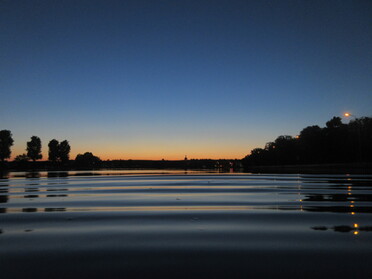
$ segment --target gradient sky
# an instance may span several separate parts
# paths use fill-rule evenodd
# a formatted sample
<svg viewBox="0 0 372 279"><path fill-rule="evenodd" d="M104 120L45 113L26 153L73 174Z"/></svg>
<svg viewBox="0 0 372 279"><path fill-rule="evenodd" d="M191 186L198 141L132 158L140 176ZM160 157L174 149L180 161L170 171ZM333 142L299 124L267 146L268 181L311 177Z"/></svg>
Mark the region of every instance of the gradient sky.
<svg viewBox="0 0 372 279"><path fill-rule="evenodd" d="M372 116L372 1L364 1L232 1L181 1L140 1L79 1L57 0L33 1L1 0L0 5L0 92L1 96L0 129L11 129L15 143L12 150L12 157L25 152L26 143L32 135L40 136L43 144L44 159L47 159L47 144L51 139L68 140L72 148L71 156L88 151L104 159L183 159L186 154L190 158L242 158L255 147L259 147L281 135L296 135L305 127L311 125L324 126L326 121L347 111L359 116Z"/></svg>

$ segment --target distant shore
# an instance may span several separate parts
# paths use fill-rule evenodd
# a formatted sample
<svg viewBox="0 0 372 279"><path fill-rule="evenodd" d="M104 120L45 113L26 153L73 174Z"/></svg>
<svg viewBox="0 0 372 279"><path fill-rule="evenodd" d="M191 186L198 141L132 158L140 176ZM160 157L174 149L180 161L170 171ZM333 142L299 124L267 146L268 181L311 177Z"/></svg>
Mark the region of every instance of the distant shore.
<svg viewBox="0 0 372 279"><path fill-rule="evenodd" d="M246 172L261 173L297 173L320 174L372 174L372 163L340 163L338 164L319 164L297 165L282 165L260 166L251 166L245 169Z"/></svg>
<svg viewBox="0 0 372 279"><path fill-rule="evenodd" d="M97 164L93 166L90 164L84 165L72 160L65 163L60 162L54 163L49 161L21 162L11 161L0 164L0 170L13 171L51 171L60 170L64 171L75 170L83 170L116 169L172 169L183 170L188 169L192 170L199 169L204 169L208 170L213 169L219 169L223 170L238 169L242 169L241 160L233 159L222 159L218 160L212 159L192 159L188 160L113 160L101 161Z"/></svg>
<svg viewBox="0 0 372 279"><path fill-rule="evenodd" d="M192 160L186 161L182 160L172 161L140 160L129 160L103 161L99 167L93 168L80 168L71 161L67 164L61 165L52 164L47 161L27 162L27 164L18 165L14 162L8 162L0 167L0 171L69 171L82 170L125 169L132 170L141 169L146 170L155 169L160 170L164 169L185 170L218 170L222 172L226 172L265 173L286 173L331 174L372 174L372 163L368 162L364 163L346 163L324 164L273 165L251 166L242 169L241 160Z"/></svg>

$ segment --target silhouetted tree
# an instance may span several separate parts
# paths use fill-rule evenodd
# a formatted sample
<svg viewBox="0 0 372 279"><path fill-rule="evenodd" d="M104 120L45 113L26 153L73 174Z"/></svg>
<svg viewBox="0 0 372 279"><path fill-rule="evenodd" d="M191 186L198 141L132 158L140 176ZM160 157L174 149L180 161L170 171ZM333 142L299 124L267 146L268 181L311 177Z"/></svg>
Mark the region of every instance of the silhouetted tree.
<svg viewBox="0 0 372 279"><path fill-rule="evenodd" d="M313 126L309 126L305 128L301 131L298 139L299 141L299 153L301 162L306 163L319 163L323 162L323 158L325 150L324 149L324 138L322 130L319 126L315 125Z"/></svg>
<svg viewBox="0 0 372 279"><path fill-rule="evenodd" d="M96 156L94 156L91 152L87 152L82 155L83 154L78 154L75 159L75 163L78 168L90 168L88 169L99 167L101 162L100 158Z"/></svg>
<svg viewBox="0 0 372 279"><path fill-rule="evenodd" d="M55 162L58 161L59 157L59 143L56 139L52 139L49 143L48 145L49 149L48 156L49 161Z"/></svg>
<svg viewBox="0 0 372 279"><path fill-rule="evenodd" d="M48 147L49 145L49 160L53 162L57 162L59 161L65 163L69 161L69 155L71 148L67 140L65 140L60 143L56 140L54 139L49 142Z"/></svg>
<svg viewBox="0 0 372 279"><path fill-rule="evenodd" d="M310 126L303 129L298 137L294 138L290 136L280 136L274 142L270 142L266 144L264 149L258 148L253 149L250 154L242 159L242 163L246 167L257 165L265 165L309 163L333 163L346 162L365 161L372 162L372 118L368 117L358 118L352 121L348 124L343 124L340 117L334 117L326 123L326 127L322 128L318 126Z"/></svg>
<svg viewBox="0 0 372 279"><path fill-rule="evenodd" d="M278 162L282 164L292 164L296 162L296 139L291 136L285 135L281 136L279 136L275 141L275 151L277 158Z"/></svg>
<svg viewBox="0 0 372 279"><path fill-rule="evenodd" d="M268 142L267 144L266 142L265 148L264 159L267 164L276 164L278 159L277 157L276 146L275 142Z"/></svg>
<svg viewBox="0 0 372 279"><path fill-rule="evenodd" d="M247 156L242 160L244 160L251 163L251 164L258 165L266 164L265 159L265 154L267 151L261 148L254 148L251 152L251 154Z"/></svg>
<svg viewBox="0 0 372 279"><path fill-rule="evenodd" d="M68 162L69 160L69 154L71 149L69 144L67 140L63 140L59 145L59 158L61 162Z"/></svg>
<svg viewBox="0 0 372 279"><path fill-rule="evenodd" d="M349 128L350 140L355 152L358 156L356 157L358 161L372 161L372 118L366 117L357 118L349 123L348 128Z"/></svg>
<svg viewBox="0 0 372 279"><path fill-rule="evenodd" d="M326 122L326 128L323 129L325 134L325 153L326 161L331 162L340 162L345 161L345 158L349 157L348 151L350 150L346 147L349 145L350 146L348 142L348 138L347 125L343 124L340 117L333 117L330 121Z"/></svg>
<svg viewBox="0 0 372 279"><path fill-rule="evenodd" d="M1 130L0 133L0 159L3 163L5 159L10 158L11 152L11 146L12 146L14 142L11 132L8 130Z"/></svg>
<svg viewBox="0 0 372 279"><path fill-rule="evenodd" d="M340 117L333 117L332 119L326 122L326 127L329 128L338 128L342 126L343 125L342 120Z"/></svg>
<svg viewBox="0 0 372 279"><path fill-rule="evenodd" d="M272 152L276 147L275 148L275 143L273 142L269 142L265 144L265 150L270 151L268 152Z"/></svg>
<svg viewBox="0 0 372 279"><path fill-rule="evenodd" d="M21 169L26 168L24 169L28 168L28 161L31 159L25 154L21 154L23 155L17 155L14 159L15 164L13 165L16 166L18 168L23 168Z"/></svg>
<svg viewBox="0 0 372 279"><path fill-rule="evenodd" d="M36 136L32 136L31 139L31 141L27 142L27 155L31 160L35 161L39 159L42 159L41 148L41 142L40 138Z"/></svg>
<svg viewBox="0 0 372 279"><path fill-rule="evenodd" d="M27 162L31 159L25 154L20 154L22 155L17 155L14 160L14 161L19 162Z"/></svg>

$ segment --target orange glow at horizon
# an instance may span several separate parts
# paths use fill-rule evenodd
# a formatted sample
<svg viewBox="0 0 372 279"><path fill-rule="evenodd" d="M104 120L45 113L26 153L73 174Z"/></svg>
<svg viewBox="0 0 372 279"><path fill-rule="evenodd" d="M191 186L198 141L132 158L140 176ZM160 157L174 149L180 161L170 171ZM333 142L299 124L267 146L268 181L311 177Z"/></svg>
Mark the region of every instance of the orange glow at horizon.
<svg viewBox="0 0 372 279"><path fill-rule="evenodd" d="M70 159L74 160L78 154L83 154L89 151L103 160L177 160L183 160L186 155L188 159L242 159L258 146L263 146L268 140L269 136L262 138L256 134L249 137L243 135L227 134L220 132L212 134L194 134L188 133L177 135L166 136L163 134L155 134L156 130L152 135L136 133L130 135L118 133L118 134L87 132L83 134L71 133L68 137L60 136L54 137L60 141L66 139L71 146ZM13 135L15 142L11 149L11 162L17 156L26 153L26 143L30 139L27 137L21 137L15 131ZM42 145L42 161L48 160L48 143L51 137L40 134Z"/></svg>
<svg viewBox="0 0 372 279"><path fill-rule="evenodd" d="M83 154L86 152L91 152L102 160L163 160L183 160L186 155L188 159L243 159L253 148L251 145L244 148L238 146L234 147L228 146L227 147L210 145L210 146L203 145L191 147L191 146L180 147L175 145L168 148L164 146L139 146L119 147L112 145L104 147L98 145L94 147L93 145L84 147L85 146L75 145L70 143L71 147L70 158L73 161L78 154ZM12 161L16 156L27 152L21 148L12 148L11 158L7 160ZM48 151L47 147L43 146L42 154L43 156L40 161L44 161L48 160Z"/></svg>

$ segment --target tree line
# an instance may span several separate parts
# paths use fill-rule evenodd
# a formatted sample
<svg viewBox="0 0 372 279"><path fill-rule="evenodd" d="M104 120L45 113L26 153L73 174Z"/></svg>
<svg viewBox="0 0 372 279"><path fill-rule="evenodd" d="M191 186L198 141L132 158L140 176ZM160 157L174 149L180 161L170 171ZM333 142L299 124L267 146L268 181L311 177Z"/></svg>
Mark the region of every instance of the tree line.
<svg viewBox="0 0 372 279"><path fill-rule="evenodd" d="M372 117L366 117L356 118L347 124L343 124L340 117L334 117L326 122L326 126L322 128L317 125L309 126L303 129L297 137L283 135L276 138L275 141L266 143L264 148L254 148L249 155L245 156L242 160L243 166L247 168L251 166L278 165L307 164L347 163L358 162L372 162ZM55 164L67 164L70 160L69 156L71 148L67 140L60 142L53 138L48 145L48 160ZM36 136L32 136L30 141L27 142L26 149L27 153L16 156L14 162L26 162L30 160L35 161L42 159L42 155L41 150L42 146L40 138ZM10 130L0 130L0 161L3 162L11 156L11 148L14 142ZM77 155L75 159L75 166L80 166L86 168L92 168L99 167L101 160L90 152Z"/></svg>
<svg viewBox="0 0 372 279"><path fill-rule="evenodd" d="M52 162L69 162L69 155L71 148L67 140L60 142L53 138L48 145L49 149L48 154L48 160ZM26 149L27 153L22 154L15 157L14 161L27 161L31 160L34 161L42 159L42 148L41 139L36 136L32 136L30 141L26 142ZM14 142L11 131L7 130L0 130L0 160L3 162L11 156L11 147L13 146Z"/></svg>
<svg viewBox="0 0 372 279"><path fill-rule="evenodd" d="M48 144L48 160L55 164L59 164L66 165L70 160L70 155L71 147L68 141L64 140L60 142L56 139L52 139ZM30 140L26 144L26 149L27 153L25 153L18 155L14 158L14 162L16 162L25 165L30 159L34 162L43 158L41 150L42 146L40 138L36 136L32 136ZM11 131L7 130L0 130L0 161L5 163L5 160L10 158L11 154L11 148L14 143L13 137ZM91 168L98 166L101 161L100 157L94 156L91 152L87 152L83 154L78 154L75 159L76 164L74 165Z"/></svg>
<svg viewBox="0 0 372 279"><path fill-rule="evenodd" d="M343 124L340 117L334 117L326 123L326 126L322 128L316 125L307 127L302 130L299 135L295 137L287 135L282 135L276 138L275 141L266 143L265 148L254 148L251 153L242 159L243 165L248 168L251 166L305 164L347 163L358 162L372 162L372 118L368 117L355 118L347 124Z"/></svg>

